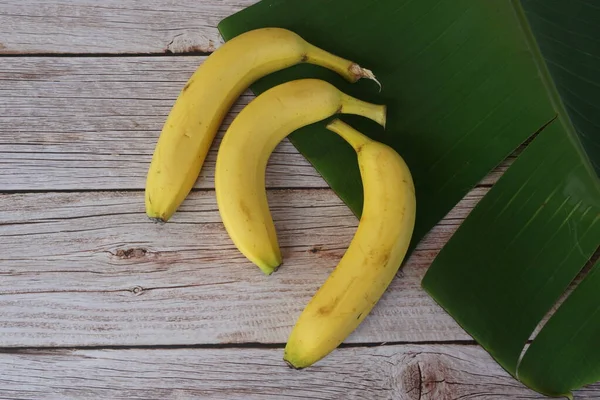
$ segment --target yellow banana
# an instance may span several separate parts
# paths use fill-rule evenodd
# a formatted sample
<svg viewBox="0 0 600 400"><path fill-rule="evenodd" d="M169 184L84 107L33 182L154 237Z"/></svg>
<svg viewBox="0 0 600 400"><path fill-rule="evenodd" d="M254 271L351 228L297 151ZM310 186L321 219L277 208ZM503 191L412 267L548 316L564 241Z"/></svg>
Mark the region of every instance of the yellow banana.
<svg viewBox="0 0 600 400"><path fill-rule="evenodd" d="M391 147L372 140L337 119L327 127L343 137L356 150L364 189L364 205L358 228L346 252L333 272L307 305L294 326L284 352L284 360L293 368L305 368L320 360L336 348L364 319L378 301L396 274L406 254L414 227L416 206L415 192L410 171L402 158Z"/></svg>
<svg viewBox="0 0 600 400"><path fill-rule="evenodd" d="M262 28L244 33L226 43L204 61L184 86L165 122L154 152L147 176L145 196L146 213L150 218L165 222L172 216L192 188L199 174L212 142L224 117L234 102L247 87L258 79L268 74L302 62L316 64L335 71L351 82L363 78L376 79L370 71L362 68L356 64L327 52L307 42L291 31L278 28Z"/></svg>
<svg viewBox="0 0 600 400"><path fill-rule="evenodd" d="M235 119L227 131L219 148L216 165L215 180L216 197L221 218L230 237L241 253L268 275L278 268L282 261L275 230L267 201L265 186L265 171L269 157L279 142L292 132L304 126L317 122L337 113L360 114L385 126L386 106L368 103L347 95L325 81L314 79L301 79L279 85L263 93L246 106Z"/></svg>

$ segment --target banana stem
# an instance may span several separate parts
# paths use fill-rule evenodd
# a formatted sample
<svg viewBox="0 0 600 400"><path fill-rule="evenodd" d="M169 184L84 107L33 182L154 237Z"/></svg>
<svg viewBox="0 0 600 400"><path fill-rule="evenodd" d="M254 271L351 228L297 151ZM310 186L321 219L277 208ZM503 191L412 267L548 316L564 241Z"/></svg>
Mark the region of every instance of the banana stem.
<svg viewBox="0 0 600 400"><path fill-rule="evenodd" d="M350 114L354 114L366 117L378 123L385 128L386 125L387 109L385 105L380 105L367 102L361 100L345 94L342 94L342 98L341 102L342 106L340 110L341 113Z"/></svg>
<svg viewBox="0 0 600 400"><path fill-rule="evenodd" d="M353 62L340 57L326 51L311 44L307 43L307 50L304 59L305 62L325 67L334 71L343 76L344 78L353 83L362 78L373 80L378 84L381 92L381 84L370 70L364 68Z"/></svg>
<svg viewBox="0 0 600 400"><path fill-rule="evenodd" d="M327 129L334 132L340 136L353 147L357 154L363 146L371 142L372 140L363 134L344 122L338 119L335 119L326 126Z"/></svg>

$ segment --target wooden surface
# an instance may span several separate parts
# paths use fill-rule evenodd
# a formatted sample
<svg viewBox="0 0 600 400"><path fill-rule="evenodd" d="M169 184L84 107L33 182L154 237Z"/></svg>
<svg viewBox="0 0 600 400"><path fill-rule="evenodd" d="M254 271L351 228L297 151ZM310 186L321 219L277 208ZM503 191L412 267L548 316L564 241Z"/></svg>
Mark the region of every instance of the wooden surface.
<svg viewBox="0 0 600 400"><path fill-rule="evenodd" d="M0 195L0 238L4 252L0 274L2 278L0 310L8 315L0 320L0 341L9 346L49 346L128 345L220 343L284 343L296 319L312 295L333 269L351 240L358 221L331 190L279 190L269 192L269 201L279 237L285 263L276 273L267 278L235 249L222 226L213 191L194 192L171 221L165 225L154 224L145 217L142 192L44 193ZM372 313L348 341L359 342L467 340L469 336L420 289L420 281L432 259L476 201L485 193L486 189L476 189L423 242Z"/></svg>
<svg viewBox="0 0 600 400"><path fill-rule="evenodd" d="M82 54L86 53L127 54L210 52L223 43L216 26L223 18L256 2L255 0L104 0L100 2L96 0L1 0L0 5L0 53L11 54Z"/></svg>
<svg viewBox="0 0 600 400"><path fill-rule="evenodd" d="M215 349L181 348L177 349L45 350L29 350L0 354L0 365L11 365L0 378L0 383L7 397L18 399L40 398L61 400L66 399L212 399L245 400L249 398L272 399L317 399L438 400L461 399L479 400L544 399L511 378L481 349L467 345L391 345L385 346L340 349L311 370L297 371L289 368L282 362L280 349L255 349L243 348ZM592 387L578 392L578 399L599 399L600 388Z"/></svg>
<svg viewBox="0 0 600 400"><path fill-rule="evenodd" d="M284 266L268 279L236 251L222 227L214 196L214 163L220 132L194 190L170 223L152 224L144 215L143 191L148 164L163 122L181 87L209 52L222 43L215 25L224 17L251 4L256 0L110 1L5 0L0 3L0 267L0 398L24 399L112 398L167 399L199 398L230 399L475 399L542 398L506 374L420 287L420 281L434 257L478 201L513 161L511 157L478 185L424 239L371 314L343 346L309 370L293 372L282 363L283 346L297 316L342 255L357 227L357 220L312 167L286 140L280 144L271 158L267 173L269 199L285 260ZM600 399L600 384L575 393L581 399ZM223 129L253 96L246 92L226 119Z"/></svg>

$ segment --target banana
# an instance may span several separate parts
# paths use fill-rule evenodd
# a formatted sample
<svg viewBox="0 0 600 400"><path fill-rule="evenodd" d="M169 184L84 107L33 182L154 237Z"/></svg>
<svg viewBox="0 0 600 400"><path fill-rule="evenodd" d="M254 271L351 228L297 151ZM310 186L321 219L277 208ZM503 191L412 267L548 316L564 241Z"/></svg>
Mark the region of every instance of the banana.
<svg viewBox="0 0 600 400"><path fill-rule="evenodd" d="M277 28L263 28L244 33L226 43L207 58L194 73L183 88L173 106L165 122L154 151L147 176L145 195L146 214L154 220L166 222L178 208L192 188L200 172L212 142L226 114L236 99L256 80L270 73L301 63L311 63L333 70L352 83L364 77L377 81L372 72L353 63L316 47L289 30Z"/></svg>
<svg viewBox="0 0 600 400"><path fill-rule="evenodd" d="M326 126L346 140L356 150L364 189L364 204L361 218L356 232L347 250L337 266L300 315L290 335L284 351L284 360L293 368L305 368L322 359L341 344L350 333L356 329L378 301L396 274L405 256L411 239L415 221L416 201L412 177L408 167L398 153L386 145L370 139L341 121L337 120Z"/></svg>
<svg viewBox="0 0 600 400"><path fill-rule="evenodd" d="M263 93L246 106L234 120L225 134L218 151L215 176L216 197L221 218L230 237L241 253L268 275L278 268L282 261L275 229L268 205L265 187L265 171L269 157L279 142L292 132L302 127L339 113L357 114L371 119L385 127L386 107L365 102L347 95L325 81L314 79L301 79L279 85Z"/></svg>

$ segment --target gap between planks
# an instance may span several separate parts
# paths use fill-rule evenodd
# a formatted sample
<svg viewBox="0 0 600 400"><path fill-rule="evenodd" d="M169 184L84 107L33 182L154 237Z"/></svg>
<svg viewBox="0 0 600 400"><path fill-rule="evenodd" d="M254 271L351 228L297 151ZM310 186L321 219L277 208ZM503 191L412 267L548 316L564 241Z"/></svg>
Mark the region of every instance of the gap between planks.
<svg viewBox="0 0 600 400"><path fill-rule="evenodd" d="M441 400L463 398L497 400L511 399L545 399L513 378L497 364L479 346L433 345L400 345L365 348L339 348L307 370L298 371L289 368L282 362L282 349L234 349L226 350L204 349L58 350L27 351L0 354L0 395L20 399L42 396L46 399L95 398L128 399L200 398L213 399L284 399L288 398L343 399ZM597 399L600 394L600 385L591 385L575 393L577 399Z"/></svg>
<svg viewBox="0 0 600 400"><path fill-rule="evenodd" d="M90 346L48 346L0 347L0 354L10 354L34 352L48 350L64 351L89 350L109 350L160 349L164 350L185 349L279 349L285 348L286 342L276 343L270 343L250 342L248 343L208 344L184 344L162 345L112 345ZM385 346L430 345L472 346L477 345L476 340L455 340L453 341L422 341L414 342L406 341L363 343L342 343L337 347L340 349L380 347Z"/></svg>

